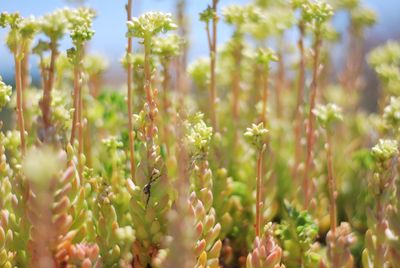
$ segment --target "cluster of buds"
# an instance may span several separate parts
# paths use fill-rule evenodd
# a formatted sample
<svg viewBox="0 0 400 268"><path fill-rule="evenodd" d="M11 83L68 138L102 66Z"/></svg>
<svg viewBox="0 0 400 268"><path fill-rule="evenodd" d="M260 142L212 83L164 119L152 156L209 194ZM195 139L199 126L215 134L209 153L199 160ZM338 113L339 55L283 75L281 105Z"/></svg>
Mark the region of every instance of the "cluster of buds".
<svg viewBox="0 0 400 268"><path fill-rule="evenodd" d="M15 253L9 250L11 244L13 240L13 236L14 236L13 232L10 228L9 223L9 214L6 210L2 210L0 216L0 266L5 268L9 268L13 267L12 263L15 256Z"/></svg>
<svg viewBox="0 0 400 268"><path fill-rule="evenodd" d="M371 153L373 157L376 161L378 165L378 168L381 167L390 160L398 154L398 145L397 141L393 140L384 140L380 139L377 145L376 145L371 149Z"/></svg>
<svg viewBox="0 0 400 268"><path fill-rule="evenodd" d="M399 95L400 77L400 43L392 41L388 41L386 44L375 49L370 52L367 59L369 64L372 66L380 79L384 90L390 93L395 95Z"/></svg>
<svg viewBox="0 0 400 268"><path fill-rule="evenodd" d="M190 197L190 203L195 220L195 232L197 241L195 247L195 254L197 258L197 262L196 267L219 267L219 256L222 246L222 244L219 238L221 230L221 224L217 223L216 214L213 204L214 199L213 192L213 183L212 172L208 165L208 155L210 143L212 136L212 128L207 126L203 120L203 114L197 114L192 118L186 122L187 142L192 161L191 187L193 191Z"/></svg>
<svg viewBox="0 0 400 268"><path fill-rule="evenodd" d="M195 157L198 156L207 156L209 149L210 144L213 134L212 127L208 127L203 120L203 115L199 113L195 115L188 126L188 132L186 137L189 150L190 154Z"/></svg>
<svg viewBox="0 0 400 268"><path fill-rule="evenodd" d="M335 123L343 120L343 117L341 108L334 104L330 104L326 105L318 105L313 111L318 121L323 128L329 131L333 127Z"/></svg>
<svg viewBox="0 0 400 268"><path fill-rule="evenodd" d="M263 123L259 123L261 124L252 124L252 126L251 127L246 129L246 131L244 135L251 144L258 150L262 150L265 144L266 138L267 140L268 130L265 128Z"/></svg>
<svg viewBox="0 0 400 268"><path fill-rule="evenodd" d="M265 226L264 233L262 237L256 237L253 245L253 249L248 255L246 264L246 268L256 268L260 267L267 268L281 268L285 267L281 264L282 250L279 245L278 245L273 233L274 229L271 223L270 223Z"/></svg>
<svg viewBox="0 0 400 268"><path fill-rule="evenodd" d="M174 22L173 24L172 15L168 13L156 12L149 12L144 14L137 18L135 17L131 19L131 20L127 22L128 28L128 34L126 35L144 39L149 37L151 38L156 35L160 33L164 33L168 31L178 28Z"/></svg>
<svg viewBox="0 0 400 268"><path fill-rule="evenodd" d="M183 40L178 35L172 34L166 37L162 38L163 37L158 37L154 38L153 53L157 55L162 58L171 58L171 57L179 55L181 47L182 47Z"/></svg>
<svg viewBox="0 0 400 268"><path fill-rule="evenodd" d="M389 130L394 129L396 135L398 133L400 125L400 98L396 97L391 97L390 100L390 104L385 107L384 110L383 116L385 127Z"/></svg>
<svg viewBox="0 0 400 268"><path fill-rule="evenodd" d="M34 36L38 29L38 24L36 20L32 17L26 18L21 17L19 13L10 13L4 12L0 14L0 27L4 28L8 26L10 28L10 32L8 34L6 42L11 52L20 59L21 61L24 57L23 53L26 47L29 42Z"/></svg>
<svg viewBox="0 0 400 268"><path fill-rule="evenodd" d="M192 79L194 84L195 85L197 89L202 90L206 89L209 82L210 76L210 63L209 58L207 58L203 57L198 59L190 64L188 68L188 72Z"/></svg>
<svg viewBox="0 0 400 268"><path fill-rule="evenodd" d="M1 108L5 106L10 102L12 90L12 87L5 84L2 80L1 75L0 77L0 108Z"/></svg>
<svg viewBox="0 0 400 268"><path fill-rule="evenodd" d="M327 3L323 1L319 0L315 0L317 1L307 1L301 5L303 11L303 15L305 20L306 21L318 27L319 27L333 16L333 10L331 6Z"/></svg>
<svg viewBox="0 0 400 268"><path fill-rule="evenodd" d="M367 231L365 237L365 243L366 247L363 253L363 263L364 267L383 267L387 261L387 246L385 233L388 227L387 216L387 209L394 185L394 169L393 160L398 154L398 143L394 140L379 140L378 144L371 149L371 154L375 161L374 173L368 182L368 186L370 193L374 198L376 202L374 214L368 215L371 223L370 227Z"/></svg>
<svg viewBox="0 0 400 268"><path fill-rule="evenodd" d="M257 51L256 58L256 62L262 66L264 66L266 70L269 70L270 68L270 63L272 62L276 62L279 60L278 57L274 51L270 48L265 49L259 48Z"/></svg>
<svg viewBox="0 0 400 268"><path fill-rule="evenodd" d="M67 13L66 15L69 22L70 34L73 44L77 47L81 47L85 43L89 41L93 37L94 33L92 29L92 21L95 16L95 12L91 9L85 8L80 8Z"/></svg>
<svg viewBox="0 0 400 268"><path fill-rule="evenodd" d="M255 25L260 21L262 17L258 7L251 4L243 6L238 5L234 4L228 6L224 8L222 12L226 23L235 27L235 31L232 37L238 41L243 37L243 35L246 31L246 29L251 27L251 26Z"/></svg>
<svg viewBox="0 0 400 268"><path fill-rule="evenodd" d="M389 227L386 231L386 236L388 241L389 251L389 259L392 267L396 267L400 265L400 187L400 181L397 179L396 188L396 196L395 205L390 205L388 208L388 219Z"/></svg>
<svg viewBox="0 0 400 268"><path fill-rule="evenodd" d="M336 228L335 233L329 231L326 238L327 242L328 252L328 258L332 264L332 267L354 267L354 260L350 249L356 242L356 236L352 233L350 224L346 222L343 222Z"/></svg>
<svg viewBox="0 0 400 268"><path fill-rule="evenodd" d="M98 263L99 253L99 247L95 244L91 244L82 243L71 246L70 252L69 254L71 257L70 263L74 265L80 265L78 266L84 268L101 267L99 261Z"/></svg>
<svg viewBox="0 0 400 268"><path fill-rule="evenodd" d="M66 16L69 23L70 37L74 46L73 48L67 50L67 54L73 64L77 64L81 62L83 58L82 56L85 43L91 40L95 33L92 29L92 21L95 16L95 14L93 10L85 8L79 8L79 9L67 12L66 11Z"/></svg>
<svg viewBox="0 0 400 268"><path fill-rule="evenodd" d="M195 193L193 192L190 197L190 203L193 213L195 220L195 237L197 241L194 247L194 252L197 259L196 268L205 267L215 268L219 267L219 257L222 246L222 242L218 238L220 234L221 229L221 225L218 223L216 223L216 218L215 211L212 207L212 199L208 199L207 203L203 203L200 199L197 198Z"/></svg>

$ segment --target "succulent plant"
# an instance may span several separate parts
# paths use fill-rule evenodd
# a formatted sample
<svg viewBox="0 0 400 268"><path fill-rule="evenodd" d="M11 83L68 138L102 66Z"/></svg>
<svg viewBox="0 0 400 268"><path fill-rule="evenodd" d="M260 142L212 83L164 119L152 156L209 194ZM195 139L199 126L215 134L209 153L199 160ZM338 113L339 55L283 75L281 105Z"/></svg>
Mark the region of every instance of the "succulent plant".
<svg viewBox="0 0 400 268"><path fill-rule="evenodd" d="M0 267L156 267L225 267L391 267L399 267L399 141L400 47L397 41L389 41L368 53L367 60L379 79L382 95L376 101L375 113L360 108L364 105L363 51L366 29L377 23L376 13L358 0L295 0L289 1L255 0L243 5L211 0L198 17L206 32L190 42L185 0L176 0L178 24L174 24L174 14L152 11L132 18L137 1L126 0L126 49L121 54L125 81L110 81L106 69L115 67L112 61L92 52L96 11L88 7L62 8L38 17L25 17L18 13L0 12L0 27L4 29L4 39L13 59L14 72L5 64L2 68L13 75L0 78L0 183ZM195 58L188 48L204 39L208 52L206 57ZM345 52L343 64L337 64L336 47ZM221 23L232 29L229 37L219 32ZM346 30L336 26L336 19L346 20ZM65 50L63 44L66 36L72 48ZM38 65L30 67L34 57Z"/></svg>

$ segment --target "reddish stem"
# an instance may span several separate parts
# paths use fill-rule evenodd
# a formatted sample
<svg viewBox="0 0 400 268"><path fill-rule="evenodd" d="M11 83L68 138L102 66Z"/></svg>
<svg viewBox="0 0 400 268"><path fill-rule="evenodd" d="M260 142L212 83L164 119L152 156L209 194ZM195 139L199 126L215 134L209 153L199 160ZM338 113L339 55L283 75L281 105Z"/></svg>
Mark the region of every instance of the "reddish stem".
<svg viewBox="0 0 400 268"><path fill-rule="evenodd" d="M167 150L167 154L171 153L170 152L169 143L169 123L168 125L169 119L169 111L168 90L169 85L170 81L170 76L168 70L169 64L169 60L166 60L162 63L163 67L163 107L165 119L168 121L164 124L164 142Z"/></svg>
<svg viewBox="0 0 400 268"><path fill-rule="evenodd" d="M43 125L44 129L45 137L42 137L46 140L54 140L46 135L50 135L49 129L51 128L51 106L52 98L51 93L53 86L54 82L55 70L55 65L57 54L57 45L56 40L51 40L50 45L51 54L50 59L50 65L48 71L47 79L44 78L43 96L40 102L40 106L42 113Z"/></svg>
<svg viewBox="0 0 400 268"><path fill-rule="evenodd" d="M208 32L210 47L210 103L211 119L214 132L218 132L218 125L216 111L217 96L216 89L216 68L217 46L217 22L218 24L217 8L218 0L213 0L212 8L215 14L212 21L212 40L209 31Z"/></svg>
<svg viewBox="0 0 400 268"><path fill-rule="evenodd" d="M132 117L133 112L132 103L132 75L133 75L131 62L128 59L127 72L127 90L128 96L127 100L128 112L128 127L129 139L130 161L130 168L132 181L135 182L135 178L136 168L134 152L134 137ZM127 16L127 20L130 21L132 17L132 0L128 0L128 4L126 6ZM132 51L132 38L128 36L127 56L131 55Z"/></svg>
<svg viewBox="0 0 400 268"><path fill-rule="evenodd" d="M80 74L79 67L76 65L75 64L74 71L74 84L73 103L74 110L73 117L72 126L70 140L70 144L73 145L75 138L78 121L79 98L79 80Z"/></svg>
<svg viewBox="0 0 400 268"><path fill-rule="evenodd" d="M16 84L17 102L16 108L17 110L17 122L20 134L21 146L21 151L22 155L24 155L26 150L25 133L25 129L23 111L23 95L22 88L21 67L21 61L18 57L17 53L15 51L14 55L15 67L15 80Z"/></svg>
<svg viewBox="0 0 400 268"><path fill-rule="evenodd" d="M304 204L305 208L307 208L309 204L309 201L311 193L309 184L310 182L309 174L311 169L312 163L313 150L314 140L314 132L315 116L313 110L315 106L317 93L318 83L319 62L321 41L320 34L320 30L317 29L315 36L314 49L313 72L313 78L311 87L310 106L307 124L307 150L305 168L303 182L303 187L305 195Z"/></svg>
<svg viewBox="0 0 400 268"><path fill-rule="evenodd" d="M302 152L301 148L302 130L302 124L303 120L302 111L304 99L305 70L305 63L304 40L304 23L300 21L299 28L300 32L300 36L298 41L299 55L300 53L299 70L298 85L297 100L295 112L296 113L295 120L294 137L295 135L295 157L294 170L293 174L296 175L299 163L300 163L301 159Z"/></svg>
<svg viewBox="0 0 400 268"><path fill-rule="evenodd" d="M336 184L334 175L333 171L332 150L332 142L330 132L329 134L327 129L326 138L327 161L328 177L328 185L330 200L330 226L333 237L335 237L336 230L337 224L337 219L336 198L337 200Z"/></svg>
<svg viewBox="0 0 400 268"><path fill-rule="evenodd" d="M262 165L264 152L266 148L265 144L262 149L259 151L257 159L257 171L256 192L256 222L255 226L256 236L259 237L261 233L262 216L261 213L263 204L262 203L262 199L261 195L262 191L262 179L263 169Z"/></svg>
<svg viewBox="0 0 400 268"><path fill-rule="evenodd" d="M240 67L242 60L242 46L243 45L239 44L235 47L233 54L234 59L235 63L234 71L232 73L232 88L233 92L232 107L233 121L234 127L233 125L234 137L234 150L236 147L238 134L237 134L239 118L239 104L240 94L241 72Z"/></svg>
<svg viewBox="0 0 400 268"><path fill-rule="evenodd" d="M263 72L262 79L263 90L262 93L262 107L261 122L263 122L265 127L267 127L267 115L266 117L268 104L269 86L268 82L269 80L269 70L267 69Z"/></svg>

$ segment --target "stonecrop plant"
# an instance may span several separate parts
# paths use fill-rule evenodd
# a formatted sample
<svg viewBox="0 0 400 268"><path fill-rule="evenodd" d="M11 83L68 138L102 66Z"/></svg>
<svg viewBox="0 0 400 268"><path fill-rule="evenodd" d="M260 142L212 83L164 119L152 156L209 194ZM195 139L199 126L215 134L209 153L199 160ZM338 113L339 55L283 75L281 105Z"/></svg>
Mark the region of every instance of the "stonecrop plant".
<svg viewBox="0 0 400 268"><path fill-rule="evenodd" d="M365 33L379 18L359 0L250 0L224 6L217 0L203 1L204 9L194 18L187 10L188 0L176 0L176 14L153 11L135 16L137 1L125 0L126 25L112 25L125 28L126 50L121 53L124 80L110 84L105 76L110 60L91 52L90 45L97 32L111 29L93 29L95 18L104 15L89 7L62 8L38 17L26 17L0 9L0 24L4 50L13 58L10 66L1 65L0 93L0 267L67 268L111 267L136 268L307 268L318 267L341 268L400 268L400 42L390 40L363 56ZM379 82L376 110L368 113L361 108L367 93L363 70L366 64L373 69ZM192 59L189 55L191 45L189 20L199 20L204 28L196 31L197 38L205 39L207 56ZM337 69L335 54L330 52L336 45L342 48L345 62ZM219 42L221 24L231 30L226 43ZM334 29L337 16L349 24L346 30ZM62 49L65 40L70 49Z"/></svg>

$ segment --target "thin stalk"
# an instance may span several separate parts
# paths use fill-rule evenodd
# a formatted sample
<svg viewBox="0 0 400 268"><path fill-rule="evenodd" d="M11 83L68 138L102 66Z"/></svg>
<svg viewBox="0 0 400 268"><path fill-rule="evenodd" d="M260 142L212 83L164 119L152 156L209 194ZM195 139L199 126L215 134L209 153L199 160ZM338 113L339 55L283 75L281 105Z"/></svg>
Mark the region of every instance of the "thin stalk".
<svg viewBox="0 0 400 268"><path fill-rule="evenodd" d="M145 85L146 99L150 109L151 110L154 105L153 94L151 87L151 71L150 60L151 48L150 39L151 38L147 37L144 39L145 55L144 63L145 81ZM151 127L148 138L153 136L153 134L152 129ZM150 120L153 125L153 123L154 119L151 113L150 116Z"/></svg>
<svg viewBox="0 0 400 268"><path fill-rule="evenodd" d="M332 139L331 135L327 129L326 138L326 148L327 158L328 180L328 187L330 199L330 229L332 233L333 237L335 237L336 230L337 224L337 217L336 198L337 200L336 183L335 178L333 172L332 150Z"/></svg>
<svg viewBox="0 0 400 268"><path fill-rule="evenodd" d="M81 158L84 152L84 135L83 133L84 129L83 118L82 114L83 108L82 86L79 82L78 99L79 108L78 111L78 157L78 171L81 179L82 179L83 171L83 164Z"/></svg>
<svg viewBox="0 0 400 268"><path fill-rule="evenodd" d="M72 126L70 141L70 144L73 145L77 134L78 144L78 172L81 179L84 171L83 170L82 155L84 151L83 120L82 115L83 105L82 90L80 81L81 77L81 73L80 64L82 58L81 53L79 53L77 62L74 67L74 91L73 100L74 110ZM79 51L84 48L78 48Z"/></svg>
<svg viewBox="0 0 400 268"><path fill-rule="evenodd" d="M42 87L44 90L46 83L47 79L46 68L44 62L43 55L41 55L43 54L39 55L39 62L40 60L39 66L40 64L41 80Z"/></svg>
<svg viewBox="0 0 400 268"><path fill-rule="evenodd" d="M180 102L184 108L184 104L187 87L187 83L186 79L185 72L187 65L188 49L188 45L184 44L182 52L180 56L176 57L176 62L177 64L176 69L176 73L177 89L179 93L179 98ZM186 11L186 0L177 0L177 20L179 28L178 33L182 40L187 40L188 30L188 25L186 22L185 9Z"/></svg>
<svg viewBox="0 0 400 268"><path fill-rule="evenodd" d="M43 122L46 135L51 134L47 132L51 126L51 106L52 98L51 93L53 86L54 82L55 70L55 65L57 54L57 45L56 40L51 40L50 45L51 54L50 59L50 65L48 71L47 79L44 80L43 95L42 99L40 103L40 107L42 112ZM47 138L49 137L44 137Z"/></svg>
<svg viewBox="0 0 400 268"><path fill-rule="evenodd" d="M307 150L305 168L303 182L303 187L305 195L304 202L305 207L307 208L309 204L309 199L311 193L309 187L310 182L309 174L311 169L312 163L313 150L314 140L314 132L315 116L313 112L312 112L315 106L317 93L318 83L319 64L320 52L320 47L322 42L320 35L321 35L320 30L317 30L315 36L314 48L313 63L313 75L311 87L310 105L308 118L307 125Z"/></svg>
<svg viewBox="0 0 400 268"><path fill-rule="evenodd" d="M75 63L74 70L74 80L73 85L74 83L73 103L74 109L72 126L70 140L70 144L73 145L75 138L78 121L79 98L79 85L80 73L79 68Z"/></svg>
<svg viewBox="0 0 400 268"><path fill-rule="evenodd" d="M261 233L262 216L261 213L263 204L262 203L262 199L261 195L262 191L262 184L263 164L262 166L264 153L266 146L265 144L262 149L259 152L257 158L257 172L256 193L256 222L255 226L256 236L259 237Z"/></svg>
<svg viewBox="0 0 400 268"><path fill-rule="evenodd" d="M85 121L83 129L84 137L84 149L86 160L86 164L88 167L92 167L92 162L93 164L92 157L91 134L90 127L87 121Z"/></svg>
<svg viewBox="0 0 400 268"><path fill-rule="evenodd" d="M167 151L168 156L170 152L169 143L169 123L168 125L169 117L169 111L168 90L170 79L169 71L168 70L169 62L170 61L166 60L162 62L163 70L163 80L162 84L163 88L163 107L165 119L168 121L163 125L164 133L164 141Z"/></svg>
<svg viewBox="0 0 400 268"><path fill-rule="evenodd" d="M21 73L22 77L22 85L23 91L27 88L28 88L30 82L29 65L29 49L27 48L25 48L24 57L22 61L22 69ZM26 107L24 102L24 108Z"/></svg>
<svg viewBox="0 0 400 268"><path fill-rule="evenodd" d="M212 33L211 35L208 29L208 36L210 47L210 86L209 84L210 90L210 105L211 119L214 132L218 132L218 125L216 111L217 96L216 87L216 68L217 46L217 22L218 24L217 8L218 0L213 0L212 8L215 14L212 21Z"/></svg>
<svg viewBox="0 0 400 268"><path fill-rule="evenodd" d="M235 65L234 70L232 73L232 88L233 92L232 107L233 122L234 126L233 125L234 137L234 150L236 147L238 137L238 133L239 111L240 88L241 78L241 72L240 67L242 60L242 46L243 45L239 44L234 48L233 54Z"/></svg>
<svg viewBox="0 0 400 268"><path fill-rule="evenodd" d="M22 60L21 74L23 98L22 108L23 106L24 111L26 111L26 100L25 102L26 96L26 90L29 86L30 82L29 65L29 47L28 45L24 47L24 57ZM29 117L23 116L27 119L26 124L26 126L29 132L29 126L31 125L29 121Z"/></svg>
<svg viewBox="0 0 400 268"><path fill-rule="evenodd" d="M282 50L283 44L283 37L280 37L279 42L279 48L277 52L278 57L279 59L278 64L278 68L276 78L276 96L275 94L276 100L276 110L277 118L281 118L282 116L282 94L284 89L285 79L285 72L284 59Z"/></svg>
<svg viewBox="0 0 400 268"><path fill-rule="evenodd" d="M16 108L17 110L17 121L19 132L20 132L21 150L22 155L24 155L26 150L25 133L25 129L23 111L23 95L22 88L21 67L21 58L20 60L18 56L16 51L14 54L15 68L15 80L16 84L17 102Z"/></svg>
<svg viewBox="0 0 400 268"><path fill-rule="evenodd" d="M269 86L268 82L269 78L269 70L267 69L263 72L262 79L262 88L263 86L262 95L262 107L261 122L263 122L265 127L268 127L267 122L267 116L266 118L268 102Z"/></svg>
<svg viewBox="0 0 400 268"><path fill-rule="evenodd" d="M383 205L382 194L381 194L377 196L376 205L376 217L377 221L376 234L376 254L374 260L374 267L384 267L385 253L386 249L385 251L384 241L382 238L385 233L386 229L385 216L384 217L385 211L385 206Z"/></svg>
<svg viewBox="0 0 400 268"><path fill-rule="evenodd" d="M299 26L300 36L298 42L298 46L300 57L299 65L298 70L299 70L298 79L298 85L297 100L295 112L296 113L295 118L295 126L294 130L295 134L294 133L295 141L295 157L294 170L293 174L296 175L299 164L301 160L302 152L301 140L302 138L302 123L303 121L302 110L304 102L304 95L305 73L305 58L304 43L305 27L303 22L300 22Z"/></svg>
<svg viewBox="0 0 400 268"><path fill-rule="evenodd" d="M128 99L127 97L128 115L129 142L130 158L130 168L132 181L135 182L135 178L136 168L134 152L134 137L132 117L133 112L132 103L132 77L133 75L131 62L128 59L127 74L127 91ZM126 7L127 17L128 22L132 17L132 0L128 0ZM132 51L132 37L128 37L127 56L131 55Z"/></svg>
<svg viewBox="0 0 400 268"><path fill-rule="evenodd" d="M151 68L150 64L151 44L151 37L146 36L144 39L144 46L145 54L144 65L145 79L145 83L144 88L145 86L146 97L148 108L148 118L149 116L148 124L146 130L146 139L147 147L146 145L147 155L148 160L152 159L153 149L153 143L155 124L155 102L153 98L153 92L151 86ZM150 177L153 171L151 165L148 165L148 173Z"/></svg>

